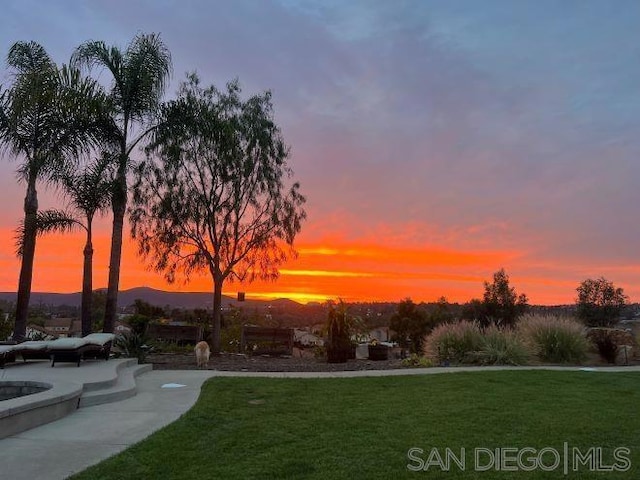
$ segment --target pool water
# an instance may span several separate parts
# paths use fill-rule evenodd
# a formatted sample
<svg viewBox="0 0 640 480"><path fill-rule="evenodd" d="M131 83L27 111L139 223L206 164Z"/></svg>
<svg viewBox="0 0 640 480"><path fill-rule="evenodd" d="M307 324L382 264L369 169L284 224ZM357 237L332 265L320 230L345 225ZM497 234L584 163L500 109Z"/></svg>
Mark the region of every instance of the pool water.
<svg viewBox="0 0 640 480"><path fill-rule="evenodd" d="M0 383L0 401L2 401L33 394L42 392L51 388L39 383L24 381L5 381Z"/></svg>

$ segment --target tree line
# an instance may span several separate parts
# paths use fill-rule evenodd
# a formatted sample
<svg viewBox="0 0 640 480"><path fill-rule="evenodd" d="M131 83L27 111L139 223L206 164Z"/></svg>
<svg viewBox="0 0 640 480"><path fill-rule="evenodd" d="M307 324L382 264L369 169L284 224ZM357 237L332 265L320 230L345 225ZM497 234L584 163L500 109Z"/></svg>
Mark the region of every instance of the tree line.
<svg viewBox="0 0 640 480"><path fill-rule="evenodd" d="M428 312L420 308L409 297L399 303L396 311L390 318L389 327L393 330L400 345L415 353L421 352L424 338L438 325L461 319L475 321L483 329L493 325L503 329L512 329L516 323L530 308L526 294L518 294L510 282L509 277L503 268L494 273L492 281L484 281L484 294L482 299L473 299L462 307L457 317L452 310L445 297L441 297L432 309ZM622 288L617 287L604 277L594 279L587 279L581 282L577 288L577 297L575 301L576 315L587 327L612 327L618 320L628 300Z"/></svg>
<svg viewBox="0 0 640 480"><path fill-rule="evenodd" d="M85 231L81 316L83 336L91 332L92 270L92 223L95 216L111 211L112 228L109 270L103 330L112 333L116 318L125 217L129 216L132 234L143 257L170 282L189 279L191 273L209 273L214 282L213 351L220 349L220 303L223 281L277 278L279 265L294 254L293 243L305 219L304 198L287 162L290 152L275 121L270 92L243 99L238 81L233 81L220 91L215 86L203 87L197 74L189 74L172 102L161 101L173 70L171 54L158 34L138 34L125 49L98 41L87 41L75 49L68 63L58 67L41 45L35 42L16 42L9 50L6 62L12 73L12 84L0 91L0 144L18 163L19 180L26 184L23 219L18 227L16 249L21 261L13 338L21 342L25 336L37 238L46 232L80 229ZM40 210L36 188L41 184L61 189L68 201L67 209ZM91 75L106 71L111 83L105 88ZM137 150L143 151L142 159L133 158Z"/></svg>

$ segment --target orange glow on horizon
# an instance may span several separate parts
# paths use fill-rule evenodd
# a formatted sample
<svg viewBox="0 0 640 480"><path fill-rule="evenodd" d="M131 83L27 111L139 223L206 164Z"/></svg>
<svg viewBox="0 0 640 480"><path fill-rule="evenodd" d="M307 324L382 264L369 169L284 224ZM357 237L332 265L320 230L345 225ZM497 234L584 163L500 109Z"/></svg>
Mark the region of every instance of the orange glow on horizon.
<svg viewBox="0 0 640 480"><path fill-rule="evenodd" d="M347 278L370 277L374 276L374 273L360 272L338 271L316 270L306 270L284 269L280 269L280 275L288 276L300 276L323 277L343 277Z"/></svg>
<svg viewBox="0 0 640 480"><path fill-rule="evenodd" d="M267 300L273 300L285 298L301 303L320 302L320 303L336 299L337 295L331 295L283 291L284 292L252 293L246 297L250 299Z"/></svg>
<svg viewBox="0 0 640 480"><path fill-rule="evenodd" d="M575 289L580 281L595 274L588 266L558 268L554 263L543 264L531 262L527 267L525 252L507 251L476 251L430 246L424 248L362 244L332 239L331 244L305 243L298 245L298 257L281 266L279 279L275 282L257 281L249 284L226 282L222 291L234 297L236 291L245 291L248 298L276 299L287 298L300 302L320 302L342 298L347 301L397 301L408 296L417 301L434 301L443 295L451 302L465 302L482 296L484 280L490 280L493 272L504 266L518 293L526 293L532 303L541 304L573 303L575 296ZM51 235L39 238L36 253L32 291L67 293L81 291L83 234ZM212 291L212 281L207 274L192 277L190 282L168 284L160 273L150 270L139 257L135 245L125 237L122 260L120 285L122 290L142 286L171 291ZM0 255L0 291L16 291L20 263L13 253L13 231L0 231L2 249ZM110 236L101 232L94 237L94 288L105 288L107 283ZM612 270L619 277L637 275L640 266L625 265ZM640 290L616 280L631 297L640 294Z"/></svg>

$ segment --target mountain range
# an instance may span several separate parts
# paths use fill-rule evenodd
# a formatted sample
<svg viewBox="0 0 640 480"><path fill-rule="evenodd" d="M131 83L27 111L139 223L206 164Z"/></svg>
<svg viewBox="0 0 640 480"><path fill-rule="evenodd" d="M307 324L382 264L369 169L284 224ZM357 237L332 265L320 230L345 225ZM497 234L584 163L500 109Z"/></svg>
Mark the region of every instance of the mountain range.
<svg viewBox="0 0 640 480"><path fill-rule="evenodd" d="M137 287L131 289L120 291L118 298L118 307L123 308L133 304L138 298L152 305L164 307L168 305L172 308L194 309L199 308L212 308L213 292L169 292L146 287ZM61 293L31 292L30 305L57 306L66 305L79 307L81 303L81 293ZM246 307L290 304L299 305L290 299L262 300L247 299L241 303L234 297L223 295L221 306L225 307L231 304L238 306L242 305ZM13 292L0 292L0 300L15 302L17 294Z"/></svg>

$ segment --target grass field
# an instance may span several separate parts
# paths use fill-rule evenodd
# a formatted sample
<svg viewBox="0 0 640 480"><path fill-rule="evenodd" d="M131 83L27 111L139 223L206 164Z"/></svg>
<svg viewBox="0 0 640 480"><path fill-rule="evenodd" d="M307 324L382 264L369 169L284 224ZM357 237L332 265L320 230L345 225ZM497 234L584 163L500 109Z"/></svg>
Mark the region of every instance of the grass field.
<svg viewBox="0 0 640 480"><path fill-rule="evenodd" d="M451 479L472 478L483 479L638 478L640 463L640 374L630 373L559 372L547 371L503 371L396 377L337 379L290 379L218 378L207 381L197 405L178 421L126 451L71 478L75 479L381 479L412 478ZM484 450L475 462L476 447L494 451L499 447L537 450L522 456L523 465L536 468L531 471L474 471L474 467L490 465L490 456ZM579 470L563 474L565 442L571 454L574 448L587 455L590 447L602 447L601 461L593 450L595 465L577 465ZM435 456L429 470L411 471L407 466L424 467L435 449L445 462L446 448L465 459L464 470L453 461L449 471L443 471ZM534 463L541 448L555 448L562 458L560 466L547 473ZM592 467L625 466L625 457L631 468L625 472L590 472ZM556 456L548 451L541 456L542 464L552 468ZM630 453L618 452L619 458L614 460L614 448L629 447ZM412 448L416 449L410 459L407 452Z"/></svg>

